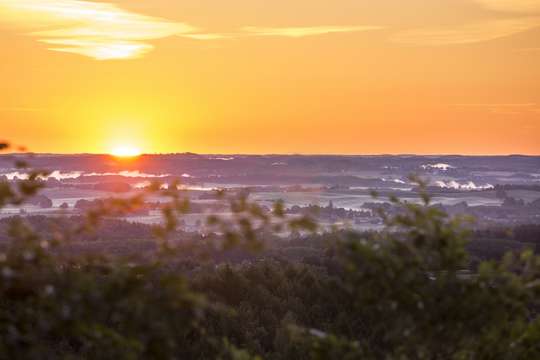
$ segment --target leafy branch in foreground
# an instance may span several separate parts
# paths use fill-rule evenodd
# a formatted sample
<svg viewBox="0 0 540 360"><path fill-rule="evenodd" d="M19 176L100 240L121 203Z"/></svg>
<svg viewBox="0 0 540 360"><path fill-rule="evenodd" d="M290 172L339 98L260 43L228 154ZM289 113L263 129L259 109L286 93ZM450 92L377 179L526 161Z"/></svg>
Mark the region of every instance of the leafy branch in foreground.
<svg viewBox="0 0 540 360"><path fill-rule="evenodd" d="M247 353L224 341L222 337L207 333L201 322L208 313L221 311L219 306L209 303L204 296L191 290L185 276L163 265L174 253L174 245L170 240L176 229L179 217L188 212L189 201L174 185L166 189L155 185L149 193L167 200L161 208L165 224L155 229L162 251L153 261L139 263L105 256L71 255L60 251L63 245L71 239L98 226L107 217L125 215L144 206L144 196L140 195L125 199L111 199L100 202L86 213L84 224L73 229L60 229L52 235L42 235L21 218L15 219L9 229L11 240L0 252L0 357L37 359L98 357L103 359L174 358L231 358L246 359L250 357ZM234 216L232 221L211 217L207 222L216 228L226 240L217 245L236 246L241 239L252 248L257 246L257 235L270 226L277 226L276 219L280 219L282 227L288 222L282 217L267 213L244 198L229 198L229 202ZM36 171L14 183L0 181L0 208L6 205L19 205L36 194L43 185L42 178L48 176L46 172ZM28 164L17 164L28 170Z"/></svg>
<svg viewBox="0 0 540 360"><path fill-rule="evenodd" d="M430 204L428 194L422 193L422 204L413 204L391 199L401 209L396 216L385 216L386 231L368 236L354 232L343 232L323 235L337 242L317 266L289 264L279 259L235 268L214 269L192 277L183 276L170 262L183 250L176 229L191 205L187 196L172 183L166 188L156 183L146 195L163 199L161 209L165 222L154 230L161 250L151 261L135 261L113 257L64 254L60 249L70 238L99 226L103 219L135 211L144 205L144 196L107 200L90 209L83 225L71 231L43 235L21 219L14 222L10 229L11 240L0 252L0 358L45 359L56 358L149 359L207 359L220 358L249 359L253 353L273 359L532 359L540 357L540 258L530 251L519 254L509 254L501 261L483 262L472 272L465 247L469 236L466 223L448 216ZM293 230L315 231L318 227L308 218L286 217L282 202L267 210L250 202L246 196L229 196L223 192L219 198L229 204L231 217L210 216L206 222L208 235L219 250L237 247L261 249L270 233L284 235ZM14 183L0 182L0 208L6 204L20 204L41 188L40 173Z"/></svg>
<svg viewBox="0 0 540 360"><path fill-rule="evenodd" d="M402 213L392 217L385 217L387 229L373 239L366 239L350 232L342 244L340 256L343 272L341 281L337 282L336 296L340 296L343 307L334 334L318 331L299 332L311 344L312 356L319 359L338 358L362 358L371 359L394 358L417 359L528 359L540 357L540 258L528 250L521 254L508 254L502 262L485 262L473 273L466 271L467 255L464 249L468 236L468 230L459 219L452 219L436 208L429 206L429 196L423 192L423 204L404 203L394 197L393 202L402 207Z"/></svg>

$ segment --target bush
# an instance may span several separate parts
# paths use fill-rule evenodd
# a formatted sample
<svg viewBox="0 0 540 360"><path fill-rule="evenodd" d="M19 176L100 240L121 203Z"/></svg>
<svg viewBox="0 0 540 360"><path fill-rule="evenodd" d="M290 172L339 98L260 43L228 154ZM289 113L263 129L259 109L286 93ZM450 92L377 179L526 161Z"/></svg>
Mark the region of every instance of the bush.
<svg viewBox="0 0 540 360"><path fill-rule="evenodd" d="M386 217L386 230L380 234L332 233L324 236L335 243L318 262L312 259L304 264L275 260L233 268L205 269L188 278L178 271L174 237L180 217L189 211L189 202L175 191L158 190L172 201L162 207L165 225L154 230L160 249L153 258L135 261L115 257L66 254L57 250L70 237L54 232L41 235L21 218L13 220L7 231L10 240L0 258L0 358L35 359L67 358L132 359L209 359L220 358L249 359L254 352L275 359L297 358L336 359L540 359L540 258L530 251L506 254L501 261L480 262L475 272L463 271L471 266L465 248L469 234L465 224L430 206L426 195L422 206L392 200L402 209L393 217ZM217 248L243 247L254 250L263 247L265 235L284 231L314 231L317 225L307 218L288 220L280 203L270 213L242 196L230 200L231 221L212 216L206 221L210 232L222 234L208 237L217 240ZM144 199L136 197L132 199L102 201L88 212L82 225L72 235L78 235L99 225L106 216L114 216L139 209ZM8 204L19 204L36 194L42 185L38 170L16 184L0 181L0 208Z"/></svg>

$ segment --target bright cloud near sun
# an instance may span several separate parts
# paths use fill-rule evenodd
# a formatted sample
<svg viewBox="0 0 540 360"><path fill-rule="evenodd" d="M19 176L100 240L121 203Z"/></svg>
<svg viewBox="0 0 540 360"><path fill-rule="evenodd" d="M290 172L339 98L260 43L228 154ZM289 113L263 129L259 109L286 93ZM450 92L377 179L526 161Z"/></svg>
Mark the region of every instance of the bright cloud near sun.
<svg viewBox="0 0 540 360"><path fill-rule="evenodd" d="M152 50L153 46L147 41L166 37L194 32L196 29L184 23L179 23L126 11L112 4L87 1L67 0L0 0L0 19L23 29L27 29L42 42L52 45L50 50L74 53L91 57L99 60L132 58L140 56Z"/></svg>

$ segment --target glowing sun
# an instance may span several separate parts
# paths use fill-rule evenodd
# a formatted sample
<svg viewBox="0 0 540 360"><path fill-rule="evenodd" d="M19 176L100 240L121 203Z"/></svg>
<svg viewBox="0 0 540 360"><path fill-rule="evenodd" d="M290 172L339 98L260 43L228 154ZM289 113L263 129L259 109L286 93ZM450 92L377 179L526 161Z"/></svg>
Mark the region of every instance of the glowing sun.
<svg viewBox="0 0 540 360"><path fill-rule="evenodd" d="M116 157L128 158L131 157L136 157L141 155L141 151L138 148L129 146L119 146L112 149L111 154Z"/></svg>

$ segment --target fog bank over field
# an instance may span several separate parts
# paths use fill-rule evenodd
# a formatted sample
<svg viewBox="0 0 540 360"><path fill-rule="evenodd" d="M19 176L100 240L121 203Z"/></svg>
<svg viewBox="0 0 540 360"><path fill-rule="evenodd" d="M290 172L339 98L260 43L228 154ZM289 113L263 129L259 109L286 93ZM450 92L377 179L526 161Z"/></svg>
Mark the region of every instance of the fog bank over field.
<svg viewBox="0 0 540 360"><path fill-rule="evenodd" d="M194 231L205 213L222 209L214 194L216 190L224 189L231 193L248 193L250 199L268 208L276 201L281 200L289 211L299 213L312 206L332 209L325 212L324 219L330 223L347 223L363 229L376 228L381 225L373 204L384 204L391 194L410 202L421 202L417 183L410 179L411 174L424 180L434 203L444 207L449 213L468 213L480 219L480 223L513 223L540 222L540 157L522 156L417 156L411 155L391 156L255 155L201 155L189 154L148 155L124 159L106 155L7 155L0 157L0 178L13 182L28 178L28 172L13 168L13 160L24 158L34 168L49 170L49 174L38 177L47 184L43 194L47 199L38 199L26 207L2 209L0 216L4 217L22 213L54 215L60 210L78 214L92 202L111 197L126 197L142 192L157 181L163 190L174 186L188 194L195 208L186 223ZM130 221L152 223L161 221L157 207L150 203L145 210L129 218ZM374 200L371 191L377 191L381 196ZM161 202L160 198L150 198L149 203Z"/></svg>

